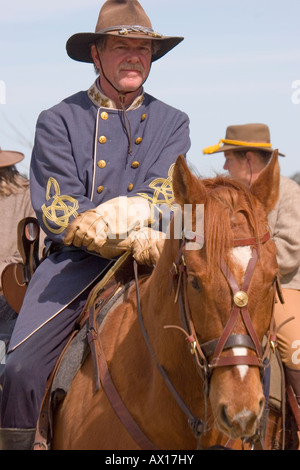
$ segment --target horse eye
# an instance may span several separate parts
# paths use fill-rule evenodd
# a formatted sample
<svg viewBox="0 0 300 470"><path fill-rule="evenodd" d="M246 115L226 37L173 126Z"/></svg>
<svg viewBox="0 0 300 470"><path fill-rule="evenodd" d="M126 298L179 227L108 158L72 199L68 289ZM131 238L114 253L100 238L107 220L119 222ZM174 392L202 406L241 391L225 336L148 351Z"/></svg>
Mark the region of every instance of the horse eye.
<svg viewBox="0 0 300 470"><path fill-rule="evenodd" d="M191 283L192 287L196 290L201 291L201 286L200 288L199 282L196 276L192 276L191 279Z"/></svg>

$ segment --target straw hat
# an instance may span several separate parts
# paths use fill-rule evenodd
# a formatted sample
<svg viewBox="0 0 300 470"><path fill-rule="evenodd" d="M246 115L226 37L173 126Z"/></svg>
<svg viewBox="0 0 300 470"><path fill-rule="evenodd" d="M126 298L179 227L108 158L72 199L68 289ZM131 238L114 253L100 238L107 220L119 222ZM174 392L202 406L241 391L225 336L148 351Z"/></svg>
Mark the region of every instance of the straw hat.
<svg viewBox="0 0 300 470"><path fill-rule="evenodd" d="M221 139L218 144L204 149L203 154L211 154L228 151L255 150L266 151L272 153L274 149L272 147L270 140L270 132L268 126L264 124L254 123L256 124L236 125L227 127L225 139ZM279 155L286 156L280 152Z"/></svg>
<svg viewBox="0 0 300 470"><path fill-rule="evenodd" d="M66 45L67 53L74 60L93 63L90 51L90 47L99 38L105 36L117 36L127 38L146 39L158 42L159 46L152 56L152 62L160 58L180 43L185 38L179 37L164 36L153 30L150 20L141 5L137 0L107 0L101 8L95 30L95 33L82 32L71 36L68 40Z"/></svg>
<svg viewBox="0 0 300 470"><path fill-rule="evenodd" d="M23 160L24 156L24 154L19 152L3 150L0 147L0 168L12 166L19 162Z"/></svg>

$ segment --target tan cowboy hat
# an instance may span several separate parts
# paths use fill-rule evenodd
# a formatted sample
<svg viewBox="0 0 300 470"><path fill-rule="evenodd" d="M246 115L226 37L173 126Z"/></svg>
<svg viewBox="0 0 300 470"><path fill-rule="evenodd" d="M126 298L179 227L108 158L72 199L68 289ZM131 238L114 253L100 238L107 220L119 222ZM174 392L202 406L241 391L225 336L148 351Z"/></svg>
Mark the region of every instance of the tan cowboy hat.
<svg viewBox="0 0 300 470"><path fill-rule="evenodd" d="M23 160L24 156L24 154L19 152L3 150L0 147L0 167L7 167L12 166L19 162Z"/></svg>
<svg viewBox="0 0 300 470"><path fill-rule="evenodd" d="M181 37L172 37L164 36L153 30L150 20L141 5L137 0L107 0L101 8L95 30L95 33L77 33L69 38L66 45L67 53L74 60L93 63L91 55L90 48L93 43L102 36L118 36L126 38L147 39L155 41L160 44L156 51L152 54L152 62L160 58L180 43L185 38Z"/></svg>
<svg viewBox="0 0 300 470"><path fill-rule="evenodd" d="M204 149L203 154L211 154L228 151L245 150L263 150L271 153L274 151L270 142L270 132L268 126L264 124L254 123L256 124L235 125L227 127L225 139L221 139L218 144ZM280 152L279 155L286 156Z"/></svg>

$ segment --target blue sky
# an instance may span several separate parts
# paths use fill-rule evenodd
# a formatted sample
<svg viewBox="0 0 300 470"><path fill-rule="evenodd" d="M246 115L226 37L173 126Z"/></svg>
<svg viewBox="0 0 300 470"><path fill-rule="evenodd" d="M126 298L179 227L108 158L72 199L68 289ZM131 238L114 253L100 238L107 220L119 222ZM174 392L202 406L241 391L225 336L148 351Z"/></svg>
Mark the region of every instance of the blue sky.
<svg viewBox="0 0 300 470"><path fill-rule="evenodd" d="M224 137L227 125L260 122L270 125L272 145L287 155L280 160L282 173L288 177L300 171L300 0L253 0L249 2L238 0L141 0L154 28L165 35L185 36L185 41L164 57L153 64L150 76L145 86L147 92L168 103L185 111L190 116L192 146L188 156L189 163L204 177L222 171L224 157L222 153L216 156L204 156L201 151L204 147L215 144ZM50 2L14 0L9 3L2 1L0 17L0 146L4 149L17 150L25 153L25 160L18 165L19 170L28 174L36 121L40 112L79 90L88 89L95 78L93 66L70 60L65 51L65 43L72 34L82 31L93 31L103 2L96 0L54 0Z"/></svg>

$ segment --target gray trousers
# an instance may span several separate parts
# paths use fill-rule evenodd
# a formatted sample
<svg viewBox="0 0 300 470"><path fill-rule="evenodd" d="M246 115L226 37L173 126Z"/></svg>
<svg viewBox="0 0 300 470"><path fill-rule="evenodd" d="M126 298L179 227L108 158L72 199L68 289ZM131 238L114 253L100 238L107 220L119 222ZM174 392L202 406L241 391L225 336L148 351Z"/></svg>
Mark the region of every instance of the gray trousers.
<svg viewBox="0 0 300 470"><path fill-rule="evenodd" d="M2 428L19 428L24 429L35 428L38 420L41 404L45 391L47 380L54 367L57 360L75 326L76 321L83 308L89 292L89 289L76 299L65 309L36 332L7 356L7 360L1 382L2 382L1 419L0 423Z"/></svg>

